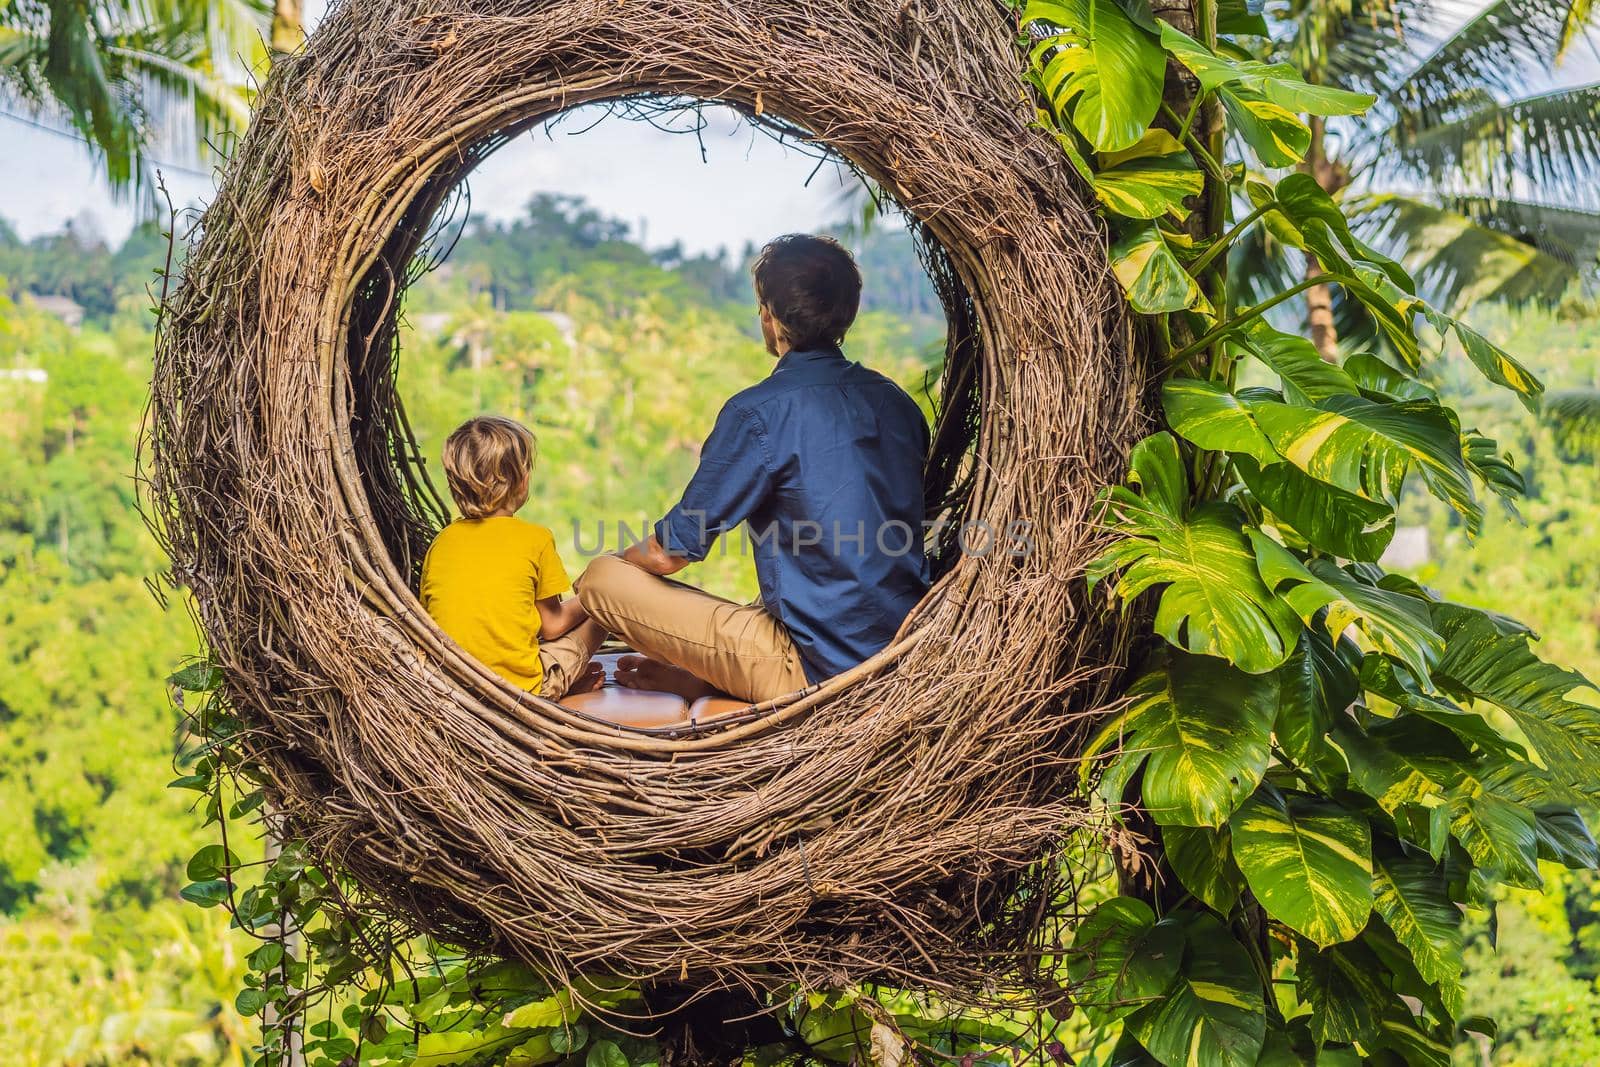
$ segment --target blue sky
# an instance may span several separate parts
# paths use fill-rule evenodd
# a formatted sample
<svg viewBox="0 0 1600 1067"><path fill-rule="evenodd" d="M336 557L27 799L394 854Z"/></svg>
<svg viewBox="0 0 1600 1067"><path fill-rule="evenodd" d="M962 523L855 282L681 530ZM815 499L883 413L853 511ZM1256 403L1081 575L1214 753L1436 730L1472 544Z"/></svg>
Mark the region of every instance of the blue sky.
<svg viewBox="0 0 1600 1067"><path fill-rule="evenodd" d="M595 114L575 112L549 130L533 131L490 157L469 180L475 217L512 217L537 192L580 194L607 213L631 223L653 248L680 240L690 252L737 249L747 240L760 242L778 233L815 228L837 217L836 199L854 179L831 164L816 172L816 159L748 127L732 111L708 109L703 135L663 132L645 123L612 116L594 125ZM135 219L131 205L113 203L87 150L73 139L44 131L0 114L0 215L24 237L59 230L69 220L88 225L114 241L124 234ZM204 202L212 192L211 179L185 171L165 171L176 202Z"/></svg>

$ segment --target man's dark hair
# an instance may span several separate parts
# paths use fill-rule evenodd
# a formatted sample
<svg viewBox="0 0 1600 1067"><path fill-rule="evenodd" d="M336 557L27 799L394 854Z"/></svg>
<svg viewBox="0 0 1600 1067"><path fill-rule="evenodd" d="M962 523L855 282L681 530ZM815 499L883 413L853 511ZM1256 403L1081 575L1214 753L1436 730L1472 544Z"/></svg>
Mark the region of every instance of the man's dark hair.
<svg viewBox="0 0 1600 1067"><path fill-rule="evenodd" d="M792 348L801 352L840 344L858 313L863 278L851 254L833 238L791 233L766 244L752 266L756 295L783 329Z"/></svg>

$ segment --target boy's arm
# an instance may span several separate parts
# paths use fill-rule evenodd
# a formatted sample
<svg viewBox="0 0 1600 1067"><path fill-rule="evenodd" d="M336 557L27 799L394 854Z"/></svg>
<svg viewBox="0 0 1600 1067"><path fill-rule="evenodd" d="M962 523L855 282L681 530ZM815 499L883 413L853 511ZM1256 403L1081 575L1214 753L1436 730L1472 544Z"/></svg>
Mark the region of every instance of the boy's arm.
<svg viewBox="0 0 1600 1067"><path fill-rule="evenodd" d="M536 603L541 623L539 637L543 640L553 640L566 634L589 619L588 613L576 597L565 600L559 595L538 599Z"/></svg>

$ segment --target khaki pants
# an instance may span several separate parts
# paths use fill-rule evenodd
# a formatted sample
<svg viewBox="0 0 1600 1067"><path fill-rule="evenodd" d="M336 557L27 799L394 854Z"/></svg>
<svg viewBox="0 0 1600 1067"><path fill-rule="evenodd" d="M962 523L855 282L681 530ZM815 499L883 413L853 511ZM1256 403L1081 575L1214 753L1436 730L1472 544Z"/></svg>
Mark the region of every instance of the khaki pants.
<svg viewBox="0 0 1600 1067"><path fill-rule="evenodd" d="M650 574L615 556L603 555L592 560L576 584L577 595L592 619L640 653L658 661L681 667L725 693L743 700L759 703L809 686L799 654L783 625L760 605L740 605L686 585Z"/></svg>
<svg viewBox="0 0 1600 1067"><path fill-rule="evenodd" d="M583 623L558 639L540 641L539 652L543 675L539 694L552 701L559 701L580 677L605 637L605 630L591 623Z"/></svg>

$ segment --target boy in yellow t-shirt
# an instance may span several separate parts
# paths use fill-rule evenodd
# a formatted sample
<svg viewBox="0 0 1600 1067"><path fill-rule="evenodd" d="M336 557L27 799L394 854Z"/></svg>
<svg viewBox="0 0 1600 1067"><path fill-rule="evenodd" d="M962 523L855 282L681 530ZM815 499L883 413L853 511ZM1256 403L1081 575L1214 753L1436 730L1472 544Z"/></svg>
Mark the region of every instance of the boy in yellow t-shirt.
<svg viewBox="0 0 1600 1067"><path fill-rule="evenodd" d="M421 602L443 631L460 646L515 687L556 700L569 693L597 688L603 676L591 657L606 635L575 598L561 599L572 588L549 529L514 517L528 497L535 438L527 428L512 419L485 415L467 421L447 438L442 455L450 492L462 515L438 534L425 558L421 583Z"/></svg>

